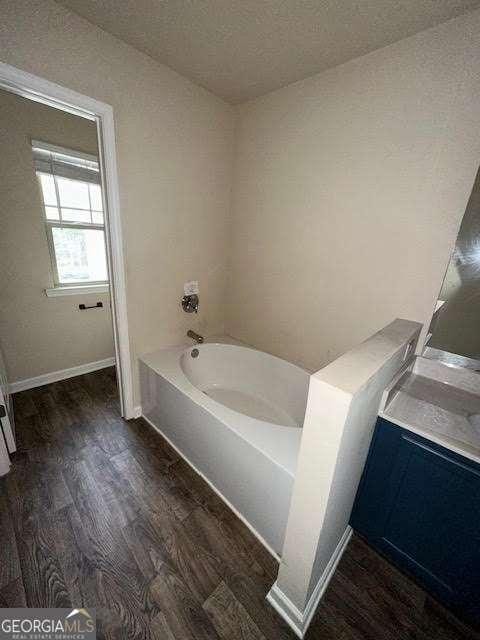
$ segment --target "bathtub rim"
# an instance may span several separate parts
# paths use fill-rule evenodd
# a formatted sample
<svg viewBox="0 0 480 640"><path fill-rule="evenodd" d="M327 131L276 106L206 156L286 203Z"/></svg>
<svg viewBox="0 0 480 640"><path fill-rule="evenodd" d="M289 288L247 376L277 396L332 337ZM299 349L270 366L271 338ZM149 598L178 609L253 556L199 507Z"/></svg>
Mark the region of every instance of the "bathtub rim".
<svg viewBox="0 0 480 640"><path fill-rule="evenodd" d="M281 425L256 419L234 410L211 398L205 394L188 379L180 364L180 358L184 352L193 349L196 345L181 344L164 348L139 357L139 361L166 380L196 404L201 407L221 422L238 436L256 448L272 462L295 479L297 460L304 426L296 427ZM234 423L229 418L243 421L252 427L257 425L265 429L265 425L270 428L284 431L284 440L290 440L288 452L277 451L273 454L270 447L266 447L252 440L240 429L236 428ZM307 386L307 393L311 374L300 367L282 359L249 346L220 342L207 342L206 345L226 346L259 351L267 356L286 363L298 369L308 377Z"/></svg>

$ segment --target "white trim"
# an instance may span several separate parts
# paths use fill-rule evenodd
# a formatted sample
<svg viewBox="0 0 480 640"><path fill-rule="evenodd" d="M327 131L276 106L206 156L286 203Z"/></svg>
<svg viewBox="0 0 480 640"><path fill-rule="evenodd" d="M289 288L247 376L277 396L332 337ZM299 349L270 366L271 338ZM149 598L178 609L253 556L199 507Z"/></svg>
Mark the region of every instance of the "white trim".
<svg viewBox="0 0 480 640"><path fill-rule="evenodd" d="M109 293L110 289L110 285L108 284L96 284L80 285L72 287L53 287L50 289L45 289L45 295L49 298L58 298L64 296L80 296L89 293Z"/></svg>
<svg viewBox="0 0 480 640"><path fill-rule="evenodd" d="M265 598L271 605L287 623L299 638L303 638L310 624L314 614L320 601L323 596L352 535L353 531L351 527L347 526L324 571L320 577L302 613L296 606L282 591L276 581Z"/></svg>
<svg viewBox="0 0 480 640"><path fill-rule="evenodd" d="M58 297L89 294L104 293L109 293L109 283L105 284L68 286L62 286L45 289L45 293L47 297Z"/></svg>
<svg viewBox="0 0 480 640"><path fill-rule="evenodd" d="M209 486L235 514L248 528L268 551L277 562L280 562L280 558L278 555L252 525L246 519L215 486L189 459L155 424L144 415L140 415L147 423L150 426L162 436L169 444L185 461Z"/></svg>
<svg viewBox="0 0 480 640"><path fill-rule="evenodd" d="M134 419L140 418L142 415L142 407L139 405L138 405L134 407L133 416Z"/></svg>
<svg viewBox="0 0 480 640"><path fill-rule="evenodd" d="M8 415L0 419L1 426L3 430L3 434L7 448L7 449L10 454L16 452L17 450L15 437L12 429L10 421Z"/></svg>
<svg viewBox="0 0 480 640"><path fill-rule="evenodd" d="M111 297L114 337L122 416L128 419L133 417L133 376L130 347L127 311L125 267L121 224L113 110L111 106L9 65L0 62L0 86L16 94L70 113L95 121L97 125L100 170L105 188L102 190L107 206L105 210L106 224L107 254L111 277Z"/></svg>
<svg viewBox="0 0 480 640"><path fill-rule="evenodd" d="M10 383L9 387L10 393L15 393L34 388L55 382L95 371L115 365L115 357L111 357L106 359L83 364L73 367L44 374L34 377Z"/></svg>
<svg viewBox="0 0 480 640"><path fill-rule="evenodd" d="M285 621L299 638L303 638L304 631L302 631L303 622L302 624L303 617L301 612L285 594L281 590L275 582L272 586L266 597L266 598L269 603Z"/></svg>
<svg viewBox="0 0 480 640"><path fill-rule="evenodd" d="M3 438L0 433L0 477L5 475L10 472L11 464L10 457L6 446Z"/></svg>
<svg viewBox="0 0 480 640"><path fill-rule="evenodd" d="M127 309L126 279L120 211L119 191L113 111L110 106L106 105L108 112L97 120L97 127L99 139L100 170L105 188L101 193L108 204L104 207L106 226L107 254L111 276L111 287L112 291L111 300L117 364L121 365L116 369L119 380L120 396L123 418L132 419L134 411L133 374L131 357Z"/></svg>

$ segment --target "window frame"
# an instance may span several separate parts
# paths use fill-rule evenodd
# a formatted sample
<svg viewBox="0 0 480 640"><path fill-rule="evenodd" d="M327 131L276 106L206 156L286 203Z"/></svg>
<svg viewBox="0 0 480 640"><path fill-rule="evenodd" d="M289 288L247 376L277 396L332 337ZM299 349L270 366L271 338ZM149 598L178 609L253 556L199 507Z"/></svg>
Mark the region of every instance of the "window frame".
<svg viewBox="0 0 480 640"><path fill-rule="evenodd" d="M62 211L58 181L58 175L54 170L54 164L51 153L56 153L96 163L99 167L99 159L95 156L81 152L36 140L31 140L32 150L35 156L35 149L40 149L50 153L50 173L36 167L34 159L34 167L41 198L43 219L45 226L48 246L52 268L54 290L63 290L72 288L99 287L108 287L110 283L108 268L107 241L105 219L105 211L103 190L99 174L99 182L90 181L91 184L98 184L101 188L103 211L92 208L90 189L88 189L88 193L90 208L86 209L79 207L62 207L69 210L90 211L91 219L93 212L102 213L103 217L103 224L68 221L62 220ZM60 280L58 270L57 260L52 228L67 228L103 231L104 250L107 269L107 280L88 280L77 282L65 282ZM59 216L59 220L51 220L47 218L46 207L53 206L45 204L40 174L51 175L53 179L56 199L56 207ZM73 177L69 177L72 181L84 182L88 185L89 181Z"/></svg>

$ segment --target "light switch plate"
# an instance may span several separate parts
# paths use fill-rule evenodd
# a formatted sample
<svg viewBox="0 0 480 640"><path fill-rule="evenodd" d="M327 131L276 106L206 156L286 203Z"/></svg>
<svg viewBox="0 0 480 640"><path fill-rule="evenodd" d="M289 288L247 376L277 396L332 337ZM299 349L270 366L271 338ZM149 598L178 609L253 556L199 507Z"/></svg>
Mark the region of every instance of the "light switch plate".
<svg viewBox="0 0 480 640"><path fill-rule="evenodd" d="M184 283L184 295L198 295L199 293L199 286L198 281L192 281Z"/></svg>

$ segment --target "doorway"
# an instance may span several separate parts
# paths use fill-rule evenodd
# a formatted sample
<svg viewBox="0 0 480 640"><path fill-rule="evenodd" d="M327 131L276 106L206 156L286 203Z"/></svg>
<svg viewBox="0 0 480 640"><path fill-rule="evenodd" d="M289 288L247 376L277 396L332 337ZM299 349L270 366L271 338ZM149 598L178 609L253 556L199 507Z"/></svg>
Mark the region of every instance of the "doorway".
<svg viewBox="0 0 480 640"><path fill-rule="evenodd" d="M31 124L24 133L22 145L29 144L30 162L29 190L18 174L17 186L32 195L32 180L36 182L37 216L34 222L38 240L43 233L43 248L37 242L37 251L44 256L47 247L49 260L49 276L44 278L41 293L44 311L46 302L53 303L51 309L61 301L64 308L75 314L63 319L64 326L57 333L58 345L72 343L74 354L71 367L64 359L65 366L54 366L55 358L47 365L50 354L46 343L34 349L17 336L17 344L38 352L24 357L8 386L15 391L33 384L24 371L32 364L33 377L40 383L45 373L45 383L60 379L57 375L68 377L88 370L89 365L100 367L115 363L117 374L121 416L127 419L134 417L132 377L126 305L125 278L116 163L113 113L110 106L4 64L0 64L0 91L10 104L16 123L21 119L12 102L16 100L31 112L34 105L51 116L54 111L59 115L59 125L51 127L43 134ZM89 340L88 329L100 324L104 340L96 359ZM25 309L32 313L31 327L38 329L46 317L35 313L33 302L23 304ZM35 252L26 249L25 262L30 262L31 278L38 285L38 271L35 267ZM23 278L8 271L4 277L14 280L11 293ZM8 346L7 369L12 369L12 347ZM81 124L75 134L71 132L73 120ZM37 367L38 356L43 357L44 372ZM111 355L108 351L106 334L110 330ZM78 331L82 324L86 324L87 332L80 336ZM22 252L22 246L12 248L12 256ZM25 313L17 328L29 323ZM85 351L84 361L79 363L79 352ZM22 218L20 226L29 222ZM13 229L19 220L13 219ZM27 380L27 386L18 383ZM70 331L69 340L64 337ZM78 348L83 340L84 348ZM29 280L28 273L23 280Z"/></svg>

